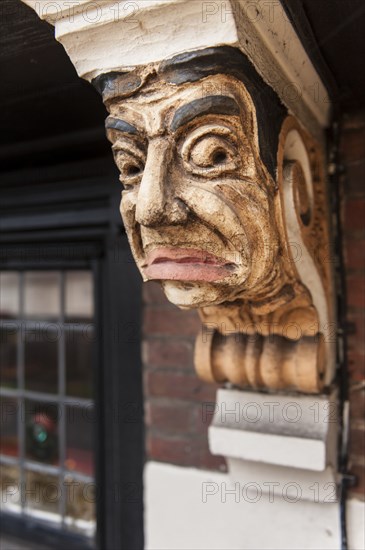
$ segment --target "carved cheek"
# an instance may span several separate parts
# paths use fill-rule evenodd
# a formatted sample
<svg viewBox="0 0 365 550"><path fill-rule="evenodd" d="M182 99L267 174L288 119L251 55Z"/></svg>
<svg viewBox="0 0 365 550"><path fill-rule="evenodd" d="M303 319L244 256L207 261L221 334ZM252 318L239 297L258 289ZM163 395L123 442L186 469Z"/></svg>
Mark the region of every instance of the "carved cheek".
<svg viewBox="0 0 365 550"><path fill-rule="evenodd" d="M234 253L238 252L245 256L241 258L243 263L247 263L246 256L246 252L249 248L244 225L238 214L233 202L227 200L227 196L218 188L215 189L211 182L205 183L194 181L190 181L189 183L181 186L179 195L192 213L197 223L202 225L210 230L214 236L212 240L218 239L223 247Z"/></svg>
<svg viewBox="0 0 365 550"><path fill-rule="evenodd" d="M270 266L277 255L278 245L278 239L273 206L270 196L267 192L265 184L260 186L255 182L239 179L231 180L217 183L214 188L214 192L230 209L230 215L228 209L225 218L225 234L228 235L228 227L235 227L235 232L230 239L236 250L240 251L246 262L254 280Z"/></svg>
<svg viewBox="0 0 365 550"><path fill-rule="evenodd" d="M135 219L135 215L137 200L138 195L137 190L132 190L130 191L123 191L122 195L122 199L120 205L120 211L126 230L132 230L136 224Z"/></svg>

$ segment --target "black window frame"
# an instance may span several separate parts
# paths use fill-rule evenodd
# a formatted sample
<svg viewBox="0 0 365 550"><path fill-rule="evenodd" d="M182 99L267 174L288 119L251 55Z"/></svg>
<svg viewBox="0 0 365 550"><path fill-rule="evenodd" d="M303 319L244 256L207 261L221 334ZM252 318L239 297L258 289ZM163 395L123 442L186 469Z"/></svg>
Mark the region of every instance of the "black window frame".
<svg viewBox="0 0 365 550"><path fill-rule="evenodd" d="M41 175L37 166L19 170L19 178L16 170L3 174L0 190L1 242L0 270L52 269L79 269L93 267L95 287L95 314L97 337L95 380L95 404L97 415L95 439L96 445L95 457L97 494L96 503L97 526L96 547L101 550L141 550L144 545L143 520L143 483L144 445L141 344L141 280L133 261L119 214L120 184L110 156L89 162L89 158L63 165L61 181L57 176L58 167L50 165L42 168ZM0 517L3 533L59 548L92 548L87 539L76 535L63 533L31 518L2 513ZM97 178L90 173L90 164L95 172L95 161L99 166Z"/></svg>

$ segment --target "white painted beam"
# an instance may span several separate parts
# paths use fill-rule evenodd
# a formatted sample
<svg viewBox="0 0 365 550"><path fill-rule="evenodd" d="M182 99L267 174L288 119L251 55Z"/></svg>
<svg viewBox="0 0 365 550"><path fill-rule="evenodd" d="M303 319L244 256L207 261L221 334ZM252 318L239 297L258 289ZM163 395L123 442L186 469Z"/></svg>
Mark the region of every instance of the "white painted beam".
<svg viewBox="0 0 365 550"><path fill-rule="evenodd" d="M248 57L262 77L276 92L288 109L315 135L320 136L320 128L328 126L330 117L330 105L326 89L279 2L269 2L262 0L217 1L213 2L184 0L146 0L135 2L102 0L98 2L87 0L51 2L47 0L21 0L37 11L40 17L55 25L57 40L61 42L80 76L90 81L104 72L129 70L137 66L159 61L184 52L224 45L240 48Z"/></svg>

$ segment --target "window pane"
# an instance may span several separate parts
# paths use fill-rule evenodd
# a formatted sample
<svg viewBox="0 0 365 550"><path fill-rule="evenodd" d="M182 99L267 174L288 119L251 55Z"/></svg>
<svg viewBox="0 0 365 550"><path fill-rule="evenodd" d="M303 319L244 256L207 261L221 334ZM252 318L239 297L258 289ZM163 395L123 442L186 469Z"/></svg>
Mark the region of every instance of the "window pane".
<svg viewBox="0 0 365 550"><path fill-rule="evenodd" d="M25 386L27 390L47 392L48 393L57 393L58 383L58 341L60 337L61 330L60 326L55 323L40 322L30 326L28 325L24 331L24 337L25 341L24 348L25 372Z"/></svg>
<svg viewBox="0 0 365 550"><path fill-rule="evenodd" d="M92 319L94 312L93 287L93 282L92 273L89 271L70 271L66 273L65 280L65 295L66 299L65 308L65 318L68 320L83 320Z"/></svg>
<svg viewBox="0 0 365 550"><path fill-rule="evenodd" d="M95 533L96 522L95 511L96 493L94 481L87 482L81 481L72 477L72 475L67 475L65 478L65 486L67 491L66 508L66 522L68 529L93 537Z"/></svg>
<svg viewBox="0 0 365 550"><path fill-rule="evenodd" d="M94 476L94 456L93 439L96 419L94 407L89 407L67 406L66 411L66 463L65 465L68 470L75 470L91 476Z"/></svg>
<svg viewBox="0 0 365 550"><path fill-rule="evenodd" d="M17 400L12 398L2 397L0 400L0 431L1 435L0 442L0 453L12 456L17 456L18 454L17 422L18 414L18 404Z"/></svg>
<svg viewBox="0 0 365 550"><path fill-rule="evenodd" d="M19 278L18 273L14 272L0 272L0 318L13 318L19 316Z"/></svg>
<svg viewBox="0 0 365 550"><path fill-rule="evenodd" d="M58 408L57 404L51 403L46 403L31 401L26 401L25 410L26 434L26 458L34 461L47 463L53 465L58 465Z"/></svg>
<svg viewBox="0 0 365 550"><path fill-rule="evenodd" d="M66 391L68 395L88 398L92 398L93 368L93 353L95 334L93 324L88 324L80 325L72 324L65 332L66 380Z"/></svg>
<svg viewBox="0 0 365 550"><path fill-rule="evenodd" d="M22 364L24 353L24 372L25 398L5 398L0 401L1 411L1 444L0 449L5 465L1 465L0 498L4 495L2 505L8 510L19 513L23 509L25 515L54 522L63 529L94 537L96 525L95 508L95 476L94 446L95 419L94 406L67 403L68 397L93 399L93 364L95 360L94 293L92 271L66 271L64 281L65 285L64 304L61 303L62 271L25 271L24 276L24 310L20 304L20 283L22 279L18 273L1 273L1 299L0 316L3 320L0 329L0 384L8 388L18 388L18 363ZM18 429L20 420L24 432L24 463L11 466L19 458L20 444ZM63 373L65 377L65 409L61 408L59 402ZM24 491L20 490L20 480L25 481ZM64 307L65 325L61 316ZM63 527L61 513L65 514ZM65 461L61 468L60 457ZM22 494L26 501L21 502Z"/></svg>
<svg viewBox="0 0 365 550"><path fill-rule="evenodd" d="M25 477L26 486L25 491L25 504L26 512L41 519L60 522L61 518L59 515L59 502L61 495L61 490L58 477L45 473L35 472L27 470Z"/></svg>
<svg viewBox="0 0 365 550"><path fill-rule="evenodd" d="M16 369L17 359L17 327L8 325L8 326L0 328L0 382L1 386L15 388L17 385L17 373Z"/></svg>
<svg viewBox="0 0 365 550"><path fill-rule="evenodd" d="M29 317L59 317L61 309L60 278L59 273L51 271L37 272L25 272L25 315Z"/></svg>
<svg viewBox="0 0 365 550"><path fill-rule="evenodd" d="M1 464L0 473L0 497L1 501L0 508L1 510L15 512L19 513L21 508L21 498L19 478L19 467L15 465L9 465Z"/></svg>

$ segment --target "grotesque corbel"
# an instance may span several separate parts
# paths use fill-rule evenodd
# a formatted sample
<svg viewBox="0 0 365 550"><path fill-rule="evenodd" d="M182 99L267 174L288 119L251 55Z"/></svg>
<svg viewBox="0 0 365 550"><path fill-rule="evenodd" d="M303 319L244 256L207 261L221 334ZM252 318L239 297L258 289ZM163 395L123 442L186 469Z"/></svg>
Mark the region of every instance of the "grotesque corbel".
<svg viewBox="0 0 365 550"><path fill-rule="evenodd" d="M53 15L58 38L65 46L79 73L97 87L109 112L106 127L123 187L121 213L134 257L144 280L160 281L168 299L182 309L198 308L203 324L202 332L197 336L195 358L198 374L206 380L265 390L293 390L315 394L331 384L334 373L332 284L329 257L329 224L321 134L327 116L310 95L311 77L316 74L290 25L286 26L286 37L274 30L263 40L265 13L255 26L245 12L246 1L237 2L237 9L227 15L224 23L202 17L200 3L150 0L135 15L127 37L127 15L108 11L109 2L105 3L98 20L82 12L93 4L86 0L78 5L71 18L64 5L58 13L42 15L47 19ZM300 71L293 67L293 59L305 70L303 89L297 101L287 94L288 76L298 81ZM165 18L167 35L161 47L161 21ZM291 41L294 45L295 56L285 46Z"/></svg>
<svg viewBox="0 0 365 550"><path fill-rule="evenodd" d="M219 47L190 52L122 74L102 75L94 80L110 113L106 125L123 186L121 212L134 257L144 280L160 281L168 299L182 309L198 308L204 327L196 341L195 363L199 375L207 380L268 389L293 389L304 392L318 392L330 381L326 366L332 352L328 341L331 317L328 226L326 218L325 185L320 147L287 111L277 97L239 50L229 47Z"/></svg>

